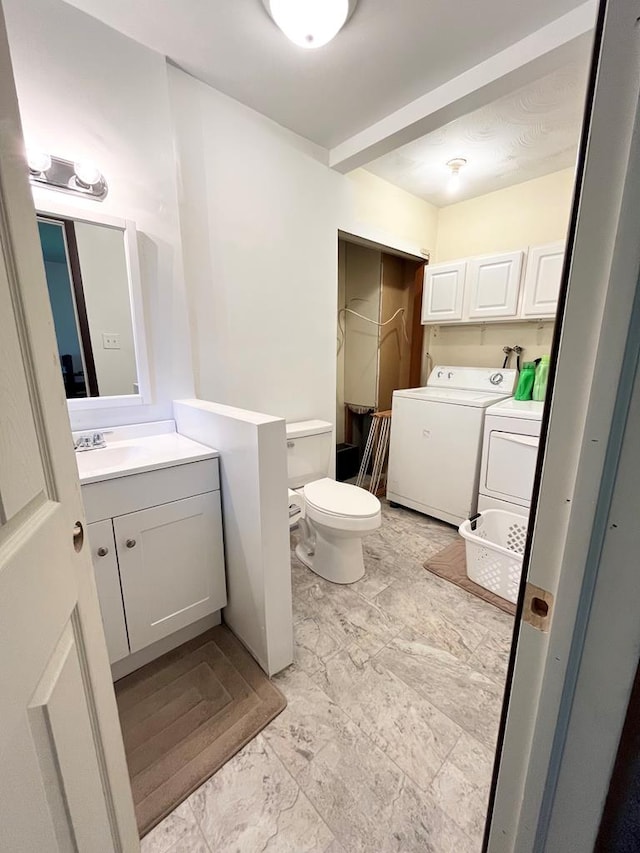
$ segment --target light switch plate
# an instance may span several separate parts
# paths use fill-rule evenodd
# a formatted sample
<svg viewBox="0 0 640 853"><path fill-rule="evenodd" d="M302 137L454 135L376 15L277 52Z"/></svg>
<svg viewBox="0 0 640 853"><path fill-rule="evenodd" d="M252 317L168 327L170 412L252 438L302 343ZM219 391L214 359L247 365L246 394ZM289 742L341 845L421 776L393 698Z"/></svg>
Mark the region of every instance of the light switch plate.
<svg viewBox="0 0 640 853"><path fill-rule="evenodd" d="M117 350L120 349L120 337L118 333L102 333L103 349L113 349Z"/></svg>

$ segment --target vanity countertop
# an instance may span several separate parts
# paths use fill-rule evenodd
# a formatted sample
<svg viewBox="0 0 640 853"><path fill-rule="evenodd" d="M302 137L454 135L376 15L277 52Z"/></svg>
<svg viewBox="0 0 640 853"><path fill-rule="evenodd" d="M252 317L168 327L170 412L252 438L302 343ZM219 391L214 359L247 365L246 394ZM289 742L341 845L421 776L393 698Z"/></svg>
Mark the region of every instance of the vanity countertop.
<svg viewBox="0 0 640 853"><path fill-rule="evenodd" d="M75 453L81 485L122 477L168 467L219 457L219 452L185 437L177 432L165 432L160 434L137 437L129 437L110 441L107 436L107 447Z"/></svg>

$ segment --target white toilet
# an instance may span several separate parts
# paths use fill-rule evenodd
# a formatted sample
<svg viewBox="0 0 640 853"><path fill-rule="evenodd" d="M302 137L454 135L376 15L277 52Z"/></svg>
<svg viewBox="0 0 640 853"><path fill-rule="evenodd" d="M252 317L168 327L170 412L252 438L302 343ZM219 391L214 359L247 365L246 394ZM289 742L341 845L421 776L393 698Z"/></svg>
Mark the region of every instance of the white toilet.
<svg viewBox="0 0 640 853"><path fill-rule="evenodd" d="M358 487L332 480L328 476L333 449L333 426L319 419L287 424L288 479L290 491L290 524L299 523L302 538L296 549L296 554L301 561L318 575L332 582L347 584L359 580L365 573L362 548L362 537L381 526L381 505L377 497ZM296 502L301 509L296 512Z"/></svg>

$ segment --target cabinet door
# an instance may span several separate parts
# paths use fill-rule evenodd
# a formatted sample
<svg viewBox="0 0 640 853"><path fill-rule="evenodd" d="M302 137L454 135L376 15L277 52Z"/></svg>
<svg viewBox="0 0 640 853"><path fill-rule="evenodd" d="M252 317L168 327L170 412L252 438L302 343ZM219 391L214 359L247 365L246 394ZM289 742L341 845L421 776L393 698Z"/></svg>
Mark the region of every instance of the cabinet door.
<svg viewBox="0 0 640 853"><path fill-rule="evenodd" d="M462 319L465 278L467 263L462 261L454 263L440 264L426 267L424 277L424 290L422 312L422 324L458 321Z"/></svg>
<svg viewBox="0 0 640 853"><path fill-rule="evenodd" d="M524 281L524 294L522 315L528 317L552 317L556 315L558 297L561 280L565 249L564 240L548 244L534 247L529 250Z"/></svg>
<svg viewBox="0 0 640 853"><path fill-rule="evenodd" d="M517 316L519 292L523 257L523 251L472 259L468 264L469 319L491 319Z"/></svg>
<svg viewBox="0 0 640 853"><path fill-rule="evenodd" d="M87 525L97 589L109 659L112 664L129 655L129 648L118 565L112 524L111 519Z"/></svg>
<svg viewBox="0 0 640 853"><path fill-rule="evenodd" d="M220 492L212 492L114 518L114 524L131 652L135 652L226 606L226 592L220 499Z"/></svg>

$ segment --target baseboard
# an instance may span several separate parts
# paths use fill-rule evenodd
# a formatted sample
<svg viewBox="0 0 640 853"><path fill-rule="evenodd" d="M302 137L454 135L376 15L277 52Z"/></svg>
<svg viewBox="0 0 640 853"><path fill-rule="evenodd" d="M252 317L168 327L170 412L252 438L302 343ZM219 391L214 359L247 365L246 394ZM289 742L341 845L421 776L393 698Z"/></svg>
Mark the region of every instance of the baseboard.
<svg viewBox="0 0 640 853"><path fill-rule="evenodd" d="M114 682L122 678L206 631L211 628L221 624L221 610L216 612L197 621L188 626L118 661L111 666L112 678Z"/></svg>

